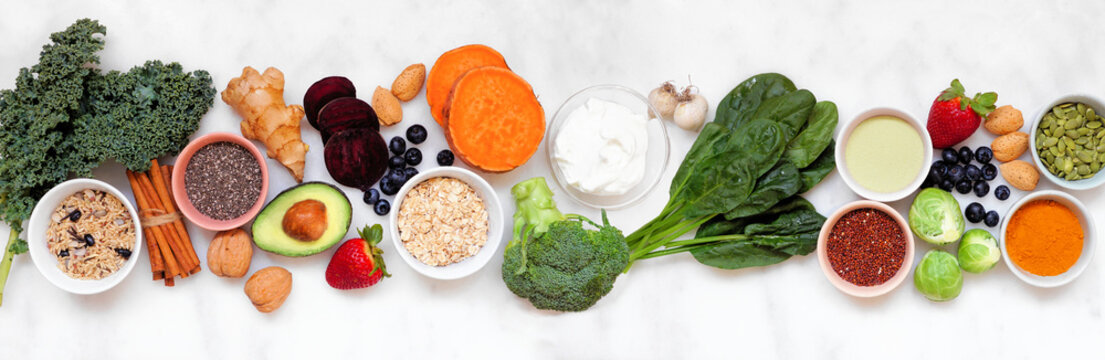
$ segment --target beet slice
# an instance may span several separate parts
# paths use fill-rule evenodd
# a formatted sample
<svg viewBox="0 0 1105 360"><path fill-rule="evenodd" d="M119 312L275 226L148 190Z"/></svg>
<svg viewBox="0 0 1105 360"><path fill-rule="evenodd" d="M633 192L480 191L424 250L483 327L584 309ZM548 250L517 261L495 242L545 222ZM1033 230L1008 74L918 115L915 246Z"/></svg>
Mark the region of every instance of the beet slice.
<svg viewBox="0 0 1105 360"><path fill-rule="evenodd" d="M388 148L380 134L376 131L366 128L355 128L346 130L336 133L324 147L324 156L326 167L332 178L340 184L366 191L374 185L386 172L388 161Z"/></svg>
<svg viewBox="0 0 1105 360"><path fill-rule="evenodd" d="M317 120L318 128L319 129L324 145L332 135L348 129L365 128L379 132L380 126L377 115L372 107L364 101L353 97L346 97L333 100L321 108Z"/></svg>
<svg viewBox="0 0 1105 360"><path fill-rule="evenodd" d="M303 104L307 119L311 126L318 129L317 119L319 112L326 104L335 99L346 97L356 97L356 90L352 82L347 78L340 76L331 76L322 79L316 82L309 87L304 96Z"/></svg>

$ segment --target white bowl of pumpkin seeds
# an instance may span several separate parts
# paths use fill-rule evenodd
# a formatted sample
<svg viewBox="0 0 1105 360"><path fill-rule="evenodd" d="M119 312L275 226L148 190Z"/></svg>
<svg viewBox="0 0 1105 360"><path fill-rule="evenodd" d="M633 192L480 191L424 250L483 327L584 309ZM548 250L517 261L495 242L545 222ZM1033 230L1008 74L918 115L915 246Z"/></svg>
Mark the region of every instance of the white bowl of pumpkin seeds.
<svg viewBox="0 0 1105 360"><path fill-rule="evenodd" d="M1060 97L1042 107L1036 114L1030 129L1030 148L1035 162L1042 175L1058 186L1072 190L1084 190L1094 188L1105 183L1105 176L1102 171L1105 166L1105 109L1105 102L1094 96L1083 94L1075 94Z"/></svg>

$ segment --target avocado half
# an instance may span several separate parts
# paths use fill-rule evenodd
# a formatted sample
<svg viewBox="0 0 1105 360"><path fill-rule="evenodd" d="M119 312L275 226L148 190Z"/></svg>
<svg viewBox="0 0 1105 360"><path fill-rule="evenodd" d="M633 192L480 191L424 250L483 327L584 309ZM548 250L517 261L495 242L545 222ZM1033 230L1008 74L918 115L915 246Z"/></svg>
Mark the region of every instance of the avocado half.
<svg viewBox="0 0 1105 360"><path fill-rule="evenodd" d="M322 182L307 182L285 190L276 196L270 203L265 206L253 222L252 228L253 240L258 247L266 251L290 257L300 257L316 254L329 248L342 240L346 234L350 225L352 212L351 203L342 191L333 185ZM316 239L308 241L299 240L286 233L283 226L284 217L288 210L298 203L306 200L316 200L325 205L325 220L327 224L323 233Z"/></svg>

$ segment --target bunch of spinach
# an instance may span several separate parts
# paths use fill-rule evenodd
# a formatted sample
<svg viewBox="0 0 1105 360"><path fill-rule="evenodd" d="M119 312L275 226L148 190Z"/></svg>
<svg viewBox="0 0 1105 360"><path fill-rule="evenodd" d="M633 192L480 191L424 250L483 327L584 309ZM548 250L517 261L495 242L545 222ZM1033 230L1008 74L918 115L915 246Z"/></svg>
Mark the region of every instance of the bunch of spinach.
<svg viewBox="0 0 1105 360"><path fill-rule="evenodd" d="M706 125L689 151L672 181L669 201L660 215L626 237L630 252L630 266L633 261L689 251L700 263L720 268L734 269L775 264L795 255L806 255L815 249L819 230L825 220L808 201L797 195L811 189L835 167L832 133L839 119L834 102L818 101L810 91L798 88L782 74L768 73L754 76L738 85L719 103L714 121ZM695 238L687 240L676 239L698 228Z"/></svg>

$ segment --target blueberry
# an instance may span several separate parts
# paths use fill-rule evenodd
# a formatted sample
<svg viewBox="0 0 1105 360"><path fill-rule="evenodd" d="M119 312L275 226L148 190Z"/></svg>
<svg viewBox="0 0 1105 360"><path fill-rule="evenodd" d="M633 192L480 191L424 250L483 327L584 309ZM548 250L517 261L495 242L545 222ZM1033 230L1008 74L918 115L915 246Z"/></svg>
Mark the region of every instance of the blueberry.
<svg viewBox="0 0 1105 360"><path fill-rule="evenodd" d="M965 175L968 180L974 181L982 179L982 173L980 169L976 166L972 164L965 165Z"/></svg>
<svg viewBox="0 0 1105 360"><path fill-rule="evenodd" d="M988 163L983 165L981 169L982 173L982 178L987 181L992 180L996 178L998 172L998 168L993 164Z"/></svg>
<svg viewBox="0 0 1105 360"><path fill-rule="evenodd" d="M922 187L928 187L939 183L943 178L943 177L939 175L937 170L934 168L929 172L924 181L924 183L929 185L922 185Z"/></svg>
<svg viewBox="0 0 1105 360"><path fill-rule="evenodd" d="M363 199L364 203L369 205L373 205L377 203L380 199L380 193L377 189L373 188L365 192L364 191Z"/></svg>
<svg viewBox="0 0 1105 360"><path fill-rule="evenodd" d="M932 169L936 170L937 175L941 178L943 178L947 173L948 167L946 162L939 160L935 162L934 162L931 168Z"/></svg>
<svg viewBox="0 0 1105 360"><path fill-rule="evenodd" d="M953 181L949 178L945 178L939 183L939 187L940 189L945 191L950 192L954 189L955 185Z"/></svg>
<svg viewBox="0 0 1105 360"><path fill-rule="evenodd" d="M391 169L401 168L405 166L406 162L403 156L397 155L393 155L395 156L390 157L388 163L388 167Z"/></svg>
<svg viewBox="0 0 1105 360"><path fill-rule="evenodd" d="M959 193L964 194L970 193L972 189L972 184L970 180L964 179L959 181L955 184L955 188Z"/></svg>
<svg viewBox="0 0 1105 360"><path fill-rule="evenodd" d="M454 154L449 150L443 150L437 154L437 163L441 166L451 166L454 162Z"/></svg>
<svg viewBox="0 0 1105 360"><path fill-rule="evenodd" d="M976 150L975 159L980 163L989 164L993 157L993 153L991 149L987 147L981 147Z"/></svg>
<svg viewBox="0 0 1105 360"><path fill-rule="evenodd" d="M393 195L397 193L400 186L393 182L391 176L386 176L380 180L379 184L380 190L383 194L388 195Z"/></svg>
<svg viewBox="0 0 1105 360"><path fill-rule="evenodd" d="M406 138L410 143L415 144L419 144L423 142L427 139L428 135L426 128L419 124L416 124L409 127L406 131Z"/></svg>
<svg viewBox="0 0 1105 360"><path fill-rule="evenodd" d="M412 167L410 167L403 169L404 175L404 176L408 181L416 175L418 174L418 170Z"/></svg>
<svg viewBox="0 0 1105 360"><path fill-rule="evenodd" d="M959 149L959 161L964 164L969 164L973 158L974 154L968 146L964 146Z"/></svg>
<svg viewBox="0 0 1105 360"><path fill-rule="evenodd" d="M944 162L946 162L949 166L953 165L959 161L959 157L957 152L953 148L948 148L943 150L941 155Z"/></svg>
<svg viewBox="0 0 1105 360"><path fill-rule="evenodd" d="M395 169L390 169L386 177L392 180L390 181L398 188L403 186L407 180L404 170L405 169L399 168Z"/></svg>
<svg viewBox="0 0 1105 360"><path fill-rule="evenodd" d="M968 221L972 223L977 223L983 220L985 215L985 211L984 207L980 204L976 202L973 202L967 206L965 212L965 216Z"/></svg>
<svg viewBox="0 0 1105 360"><path fill-rule="evenodd" d="M984 197L990 192L990 185L985 181L978 180L980 181L975 181L974 186L974 193L979 197Z"/></svg>
<svg viewBox="0 0 1105 360"><path fill-rule="evenodd" d="M389 147L390 151L397 155L402 155L406 150L406 142L402 137L396 136L391 139L389 143Z"/></svg>
<svg viewBox="0 0 1105 360"><path fill-rule="evenodd" d="M999 214L995 211L991 210L985 214L984 222L987 227L993 227L997 226L1000 220Z"/></svg>
<svg viewBox="0 0 1105 360"><path fill-rule="evenodd" d="M996 198L1003 201L1009 198L1010 194L1010 190L1007 186L1003 185L999 185L994 189L994 194Z"/></svg>
<svg viewBox="0 0 1105 360"><path fill-rule="evenodd" d="M966 175L964 166L959 165L949 167L947 174L944 178L949 179L953 182L953 184L958 182L964 179Z"/></svg>
<svg viewBox="0 0 1105 360"><path fill-rule="evenodd" d="M410 148L404 153L404 157L407 164L411 166L415 166L420 164L422 160L422 154L420 150L416 148Z"/></svg>
<svg viewBox="0 0 1105 360"><path fill-rule="evenodd" d="M389 202L385 199L381 199L376 203L374 207L374 211L376 214L381 216L386 215L390 212L391 207Z"/></svg>

